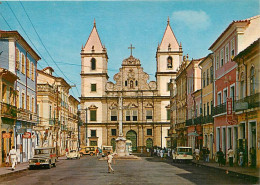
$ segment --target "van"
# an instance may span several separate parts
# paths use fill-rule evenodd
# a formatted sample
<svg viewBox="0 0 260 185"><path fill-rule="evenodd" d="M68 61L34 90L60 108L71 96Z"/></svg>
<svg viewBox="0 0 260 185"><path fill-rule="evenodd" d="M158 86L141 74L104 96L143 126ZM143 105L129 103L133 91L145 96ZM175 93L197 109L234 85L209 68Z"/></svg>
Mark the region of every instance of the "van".
<svg viewBox="0 0 260 185"><path fill-rule="evenodd" d="M177 147L175 150L174 154L173 152L173 162L191 162L193 160L192 149L191 147Z"/></svg>

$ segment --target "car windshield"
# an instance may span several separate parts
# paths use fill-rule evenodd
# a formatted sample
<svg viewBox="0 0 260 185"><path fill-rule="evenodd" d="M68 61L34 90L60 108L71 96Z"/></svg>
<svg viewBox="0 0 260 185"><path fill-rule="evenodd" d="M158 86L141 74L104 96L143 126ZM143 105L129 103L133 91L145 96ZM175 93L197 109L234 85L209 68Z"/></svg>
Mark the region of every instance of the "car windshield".
<svg viewBox="0 0 260 185"><path fill-rule="evenodd" d="M103 147L103 150L111 150L111 147Z"/></svg>
<svg viewBox="0 0 260 185"><path fill-rule="evenodd" d="M50 150L48 149L36 149L35 151L35 155L42 154L49 154L50 152Z"/></svg>
<svg viewBox="0 0 260 185"><path fill-rule="evenodd" d="M94 147L88 147L87 146L86 151L94 151L95 150Z"/></svg>
<svg viewBox="0 0 260 185"><path fill-rule="evenodd" d="M186 154L191 155L192 153L192 149L190 148L178 148L177 152L180 154Z"/></svg>

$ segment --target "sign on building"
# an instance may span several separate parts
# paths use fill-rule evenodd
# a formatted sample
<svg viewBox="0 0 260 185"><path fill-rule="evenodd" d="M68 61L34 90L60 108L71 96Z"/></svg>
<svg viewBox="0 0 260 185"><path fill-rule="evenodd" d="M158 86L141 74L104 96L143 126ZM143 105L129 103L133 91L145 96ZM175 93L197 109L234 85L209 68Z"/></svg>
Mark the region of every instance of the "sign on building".
<svg viewBox="0 0 260 185"><path fill-rule="evenodd" d="M30 132L26 132L23 134L23 138L27 138L25 139L31 138L31 133Z"/></svg>

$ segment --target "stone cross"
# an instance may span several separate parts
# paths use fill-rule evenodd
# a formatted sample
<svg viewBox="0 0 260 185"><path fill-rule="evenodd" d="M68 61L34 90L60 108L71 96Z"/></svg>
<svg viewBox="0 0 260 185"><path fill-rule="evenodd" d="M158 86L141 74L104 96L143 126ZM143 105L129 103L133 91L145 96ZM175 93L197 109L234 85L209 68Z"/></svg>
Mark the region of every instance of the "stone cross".
<svg viewBox="0 0 260 185"><path fill-rule="evenodd" d="M131 57L132 55L132 50L136 48L131 46L133 45L131 43L130 47L127 48L130 49L131 49Z"/></svg>

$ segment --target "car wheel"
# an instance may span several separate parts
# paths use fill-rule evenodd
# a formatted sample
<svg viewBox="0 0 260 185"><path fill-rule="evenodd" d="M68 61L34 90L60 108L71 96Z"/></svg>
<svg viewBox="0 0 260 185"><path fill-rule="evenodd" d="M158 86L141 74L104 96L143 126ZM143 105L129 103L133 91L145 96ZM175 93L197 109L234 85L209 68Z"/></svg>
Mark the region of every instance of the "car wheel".
<svg viewBox="0 0 260 185"><path fill-rule="evenodd" d="M90 153L90 156L93 156L93 153Z"/></svg>
<svg viewBox="0 0 260 185"><path fill-rule="evenodd" d="M29 168L29 170L33 170L34 168L34 166L30 165Z"/></svg>

